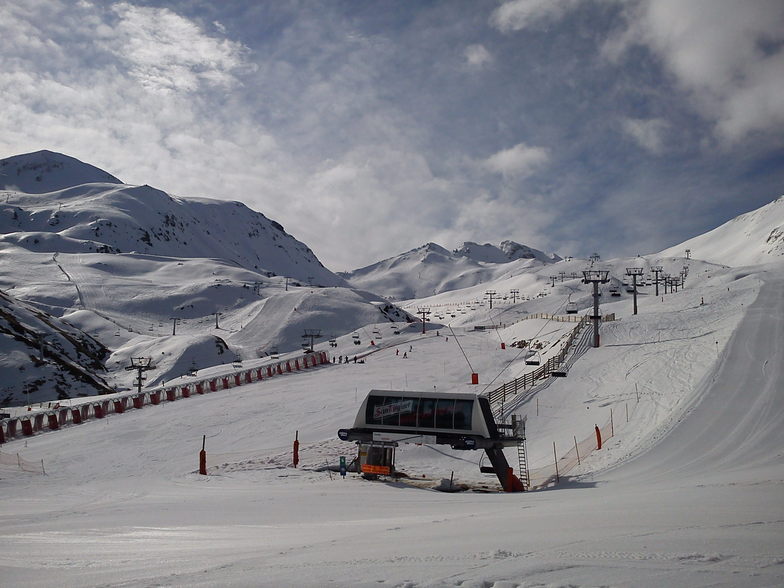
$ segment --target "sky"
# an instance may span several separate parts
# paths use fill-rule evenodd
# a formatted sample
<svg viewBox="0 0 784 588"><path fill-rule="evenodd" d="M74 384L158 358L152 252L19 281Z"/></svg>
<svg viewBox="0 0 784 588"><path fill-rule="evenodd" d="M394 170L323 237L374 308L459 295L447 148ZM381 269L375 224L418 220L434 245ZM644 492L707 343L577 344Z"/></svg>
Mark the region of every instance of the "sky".
<svg viewBox="0 0 784 588"><path fill-rule="evenodd" d="M0 158L47 148L98 166L130 184L149 184L175 195L238 200L279 222L334 271L349 271L432 241L453 249L465 241L500 243L505 238L562 255L612 257L651 253L676 244L784 195L784 4L778 0L632 0L484 0L217 2L211 0L111 2L54 0L0 1Z"/></svg>

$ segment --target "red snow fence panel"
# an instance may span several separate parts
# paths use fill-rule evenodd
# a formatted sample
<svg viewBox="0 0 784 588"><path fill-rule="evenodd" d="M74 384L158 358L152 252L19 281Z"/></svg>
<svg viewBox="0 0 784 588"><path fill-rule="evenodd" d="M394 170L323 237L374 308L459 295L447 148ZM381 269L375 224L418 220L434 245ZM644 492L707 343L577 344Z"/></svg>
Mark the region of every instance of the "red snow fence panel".
<svg viewBox="0 0 784 588"><path fill-rule="evenodd" d="M172 402L176 400L176 389L172 388L166 390L166 397L167 401Z"/></svg>
<svg viewBox="0 0 784 588"><path fill-rule="evenodd" d="M279 375L283 373L282 367L280 363L276 365L276 371Z"/></svg>
<svg viewBox="0 0 784 588"><path fill-rule="evenodd" d="M16 433L16 428L18 419L12 418L7 421L7 438L15 437Z"/></svg>
<svg viewBox="0 0 784 588"><path fill-rule="evenodd" d="M81 406L81 416L82 420L86 420L89 418L89 414L90 406L89 404L85 404Z"/></svg>
<svg viewBox="0 0 784 588"><path fill-rule="evenodd" d="M45 415L43 413L39 413L34 416L33 427L34 431L41 431L43 428L44 419Z"/></svg>
<svg viewBox="0 0 784 588"><path fill-rule="evenodd" d="M159 391L155 391L149 393L151 404L156 405L160 404L161 400L161 392Z"/></svg>
<svg viewBox="0 0 784 588"><path fill-rule="evenodd" d="M64 408L59 410L59 424L64 426L67 422L68 416L68 408Z"/></svg>
<svg viewBox="0 0 784 588"><path fill-rule="evenodd" d="M186 385L181 387L181 394L183 398L188 398L192 395L191 394L189 387Z"/></svg>
<svg viewBox="0 0 784 588"><path fill-rule="evenodd" d="M5 443L5 436L3 428L1 422L0 424L0 444Z"/></svg>
<svg viewBox="0 0 784 588"><path fill-rule="evenodd" d="M47 414L48 424L48 428L51 430L55 430L59 429L59 423L57 415L58 414L52 413Z"/></svg>
<svg viewBox="0 0 784 588"><path fill-rule="evenodd" d="M198 382L196 385L196 390L197 394L204 394L204 389L203 382Z"/></svg>
<svg viewBox="0 0 784 588"><path fill-rule="evenodd" d="M246 372L245 373L245 382L248 383L252 383L252 371L250 370Z"/></svg>
<svg viewBox="0 0 784 588"><path fill-rule="evenodd" d="M290 361L287 360L285 364L285 368L287 373L290 373L292 370L291 366Z"/></svg>
<svg viewBox="0 0 784 588"><path fill-rule="evenodd" d="M474 385L478 385L479 383L479 377L478 373L472 373L471 376L471 384Z"/></svg>
<svg viewBox="0 0 784 588"><path fill-rule="evenodd" d="M217 391L217 383L215 379L209 381L209 387L211 392L213 392Z"/></svg>
<svg viewBox="0 0 784 588"><path fill-rule="evenodd" d="M223 377L222 379L222 383L223 389L228 389L229 387L229 378L227 377Z"/></svg>
<svg viewBox="0 0 784 588"><path fill-rule="evenodd" d="M22 432L24 436L33 436L33 422L29 419L22 419L21 424Z"/></svg>
<svg viewBox="0 0 784 588"><path fill-rule="evenodd" d="M127 402L126 398L121 398L113 401L113 404L115 413L120 414L124 413L126 406Z"/></svg>
<svg viewBox="0 0 784 588"><path fill-rule="evenodd" d="M81 424L82 422L81 412L79 408L73 408L72 411L72 420L73 424Z"/></svg>
<svg viewBox="0 0 784 588"><path fill-rule="evenodd" d="M142 409L144 404L144 394L140 394L133 397L132 398L133 407L136 409Z"/></svg>
<svg viewBox="0 0 784 588"><path fill-rule="evenodd" d="M295 359L295 368L297 371L301 370L300 364L298 359Z"/></svg>
<svg viewBox="0 0 784 588"><path fill-rule="evenodd" d="M100 419L104 418L105 414L104 408L103 408L101 404L95 403L93 407L94 414L96 418Z"/></svg>
<svg viewBox="0 0 784 588"><path fill-rule="evenodd" d="M256 373L256 377L257 381L261 381L262 379L262 368L257 368Z"/></svg>
<svg viewBox="0 0 784 588"><path fill-rule="evenodd" d="M236 386L240 386L241 384L241 376L239 373L235 373L234 376L234 382Z"/></svg>
<svg viewBox="0 0 784 588"><path fill-rule="evenodd" d="M273 375L273 371L272 366L267 366L266 371L267 369L267 377L272 377Z"/></svg>

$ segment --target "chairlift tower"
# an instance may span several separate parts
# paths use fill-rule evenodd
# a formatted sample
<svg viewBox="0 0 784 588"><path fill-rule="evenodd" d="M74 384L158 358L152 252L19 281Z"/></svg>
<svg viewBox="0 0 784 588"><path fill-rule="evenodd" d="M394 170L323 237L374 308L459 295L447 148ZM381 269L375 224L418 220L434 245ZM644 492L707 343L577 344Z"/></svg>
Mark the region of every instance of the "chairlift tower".
<svg viewBox="0 0 784 588"><path fill-rule="evenodd" d="M555 285L556 279L557 281L558 276L550 276L549 278L551 281L551 287L554 287Z"/></svg>
<svg viewBox="0 0 784 588"><path fill-rule="evenodd" d="M566 273L565 271L560 271L559 274L560 282L563 283L565 279Z"/></svg>
<svg viewBox="0 0 784 588"><path fill-rule="evenodd" d="M655 274L655 295L658 296L659 294L659 287L660 279L659 274L663 272L663 266L652 266L650 271Z"/></svg>
<svg viewBox="0 0 784 588"><path fill-rule="evenodd" d="M426 324L427 316L432 313L429 307L417 307L417 314L422 315L422 334L426 334Z"/></svg>
<svg viewBox="0 0 784 588"><path fill-rule="evenodd" d="M489 300L489 308L491 311L493 307L492 302L493 304L493 299L496 295L497 297L497 292L494 290L489 290L485 292L485 294Z"/></svg>
<svg viewBox="0 0 784 588"><path fill-rule="evenodd" d="M663 273L664 289L664 294L668 294L668 288L669 288L671 292L671 279L670 274L665 273L664 275Z"/></svg>
<svg viewBox="0 0 784 588"><path fill-rule="evenodd" d="M633 313L635 316L638 312L637 299L637 277L643 275L644 270L640 267L633 267L631 268L626 268L626 275L632 277L633 291Z"/></svg>
<svg viewBox="0 0 784 588"><path fill-rule="evenodd" d="M517 297L519 297L519 289L510 289L510 294L512 298L512 303L515 304L516 302Z"/></svg>
<svg viewBox="0 0 784 588"><path fill-rule="evenodd" d="M685 251L687 260L688 259L691 259L691 250L687 248Z"/></svg>
<svg viewBox="0 0 784 588"><path fill-rule="evenodd" d="M310 353L314 351L314 340L321 337L321 329L304 329L304 333L303 338L310 340L309 349Z"/></svg>
<svg viewBox="0 0 784 588"><path fill-rule="evenodd" d="M175 317L170 317L170 320L172 320L172 336L176 336L176 329L177 323L182 319Z"/></svg>
<svg viewBox="0 0 784 588"><path fill-rule="evenodd" d="M590 257L589 255L589 259L591 262L591 267L600 261L600 255L596 252L594 252Z"/></svg>
<svg viewBox="0 0 784 588"><path fill-rule="evenodd" d="M214 312L215 320L215 329L219 329L219 316L220 316L224 313L220 312Z"/></svg>
<svg viewBox="0 0 784 588"><path fill-rule="evenodd" d="M673 288L674 288L674 292L678 292L678 288L681 284L680 278L674 276L671 280L671 292L673 292Z"/></svg>
<svg viewBox="0 0 784 588"><path fill-rule="evenodd" d="M593 322L593 347L597 348L600 346L599 325L601 318L599 314L599 283L603 284L609 282L609 270L588 269L590 270L583 270L583 282L587 284L592 282L593 286L594 312L591 318Z"/></svg>
<svg viewBox="0 0 784 588"><path fill-rule="evenodd" d="M152 357L141 357L133 358L130 359L132 365L124 367L126 371L136 371L137 373L136 380L137 392L141 393L142 384L146 377L144 376L144 372L155 368L151 364Z"/></svg>

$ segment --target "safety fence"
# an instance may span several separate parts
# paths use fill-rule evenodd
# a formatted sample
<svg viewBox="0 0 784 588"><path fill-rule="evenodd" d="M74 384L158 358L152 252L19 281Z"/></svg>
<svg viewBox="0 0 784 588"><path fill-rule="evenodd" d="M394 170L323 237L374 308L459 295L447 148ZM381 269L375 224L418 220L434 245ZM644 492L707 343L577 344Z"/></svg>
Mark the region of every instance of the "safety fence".
<svg viewBox="0 0 784 588"><path fill-rule="evenodd" d="M553 464L529 470L530 489L539 489L557 484L561 478L573 470L595 451L600 450L605 442L614 436L614 425L611 411L609 420L601 427L597 426L594 432L579 441L574 436L574 443L566 453L558 457L556 444L553 442Z"/></svg>
<svg viewBox="0 0 784 588"><path fill-rule="evenodd" d="M558 354L550 358L536 369L501 385L501 386L485 394L489 400L491 405L498 404L504 404L519 393L533 386L538 380L546 378L565 369L564 361L576 338L591 319L588 315L582 315L576 328L571 332L562 345Z"/></svg>
<svg viewBox="0 0 784 588"><path fill-rule="evenodd" d="M21 457L19 453L13 454L4 453L0 451L0 465L14 467L26 472L45 474L43 459L39 462L35 462L27 460Z"/></svg>
<svg viewBox="0 0 784 588"><path fill-rule="evenodd" d="M193 381L173 386L168 386L148 391L118 395L111 398L88 402L68 407L61 407L21 417L9 418L0 421L0 445L18 436L28 437L47 430L53 431L68 425L78 425L91 418L101 419L112 413L121 414L130 409L140 409L147 405L155 405L193 396L227 389L268 379L278 375L293 373L323 364L331 365L326 352L316 352L299 357L249 369L245 369L198 381ZM0 465L6 464L0 460Z"/></svg>

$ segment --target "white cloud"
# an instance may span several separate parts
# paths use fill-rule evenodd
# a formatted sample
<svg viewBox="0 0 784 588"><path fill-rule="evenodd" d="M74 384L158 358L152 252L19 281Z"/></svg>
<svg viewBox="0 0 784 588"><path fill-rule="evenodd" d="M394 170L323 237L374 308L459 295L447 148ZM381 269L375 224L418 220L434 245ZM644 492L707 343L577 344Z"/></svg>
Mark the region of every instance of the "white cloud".
<svg viewBox="0 0 784 588"><path fill-rule="evenodd" d="M464 54L468 65L474 67L482 67L492 62L493 58L489 51L481 44L472 44L465 48Z"/></svg>
<svg viewBox="0 0 784 588"><path fill-rule="evenodd" d="M490 19L491 25L505 33L522 30L540 23L557 20L581 0L511 0L504 3L492 12Z"/></svg>
<svg viewBox="0 0 784 588"><path fill-rule="evenodd" d="M231 71L242 67L246 50L242 44L208 36L195 23L165 8L155 8L139 7L123 2L111 8L118 18L114 28L115 34L108 38L103 38L100 44L127 64L131 73L145 88L161 91L178 90L193 91L202 83L219 86L230 86L237 82Z"/></svg>
<svg viewBox="0 0 784 588"><path fill-rule="evenodd" d="M497 152L483 161L483 166L489 170L502 175L507 178L516 177L525 177L530 175L543 165L549 160L549 150L539 147L530 147L523 143L520 143L511 148Z"/></svg>
<svg viewBox="0 0 784 588"><path fill-rule="evenodd" d="M629 7L626 12L627 26L604 45L603 54L612 59L620 59L632 45L647 45L660 58L682 87L688 91L703 115L715 121L717 135L730 142L741 139L750 133L761 131L780 133L784 124L784 3L779 0L757 0L753 2L741 2L729 0L645 0Z"/></svg>
<svg viewBox="0 0 784 588"><path fill-rule="evenodd" d="M664 135L670 125L664 119L646 119L622 118L621 123L623 130L637 142L640 146L654 154L658 154L662 153L664 146Z"/></svg>

